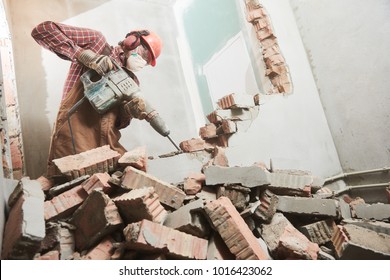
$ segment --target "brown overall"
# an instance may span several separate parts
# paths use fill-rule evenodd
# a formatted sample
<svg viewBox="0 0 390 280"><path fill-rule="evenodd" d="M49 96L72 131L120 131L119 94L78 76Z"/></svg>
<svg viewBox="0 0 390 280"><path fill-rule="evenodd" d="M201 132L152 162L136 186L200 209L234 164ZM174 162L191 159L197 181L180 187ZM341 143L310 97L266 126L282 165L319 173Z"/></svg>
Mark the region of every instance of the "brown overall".
<svg viewBox="0 0 390 280"><path fill-rule="evenodd" d="M127 150L118 142L121 136L119 129L126 127L130 124L131 117L123 111L123 106L117 106L102 115L98 114L92 107L87 98L70 117L71 126L75 143L76 153L79 153L105 145L110 145L111 149L115 150L123 155ZM47 175L49 178L60 174L52 160L58 158L74 154L68 121L68 112L84 95L83 83L79 80L68 94L66 98L62 100L52 134L48 158Z"/></svg>

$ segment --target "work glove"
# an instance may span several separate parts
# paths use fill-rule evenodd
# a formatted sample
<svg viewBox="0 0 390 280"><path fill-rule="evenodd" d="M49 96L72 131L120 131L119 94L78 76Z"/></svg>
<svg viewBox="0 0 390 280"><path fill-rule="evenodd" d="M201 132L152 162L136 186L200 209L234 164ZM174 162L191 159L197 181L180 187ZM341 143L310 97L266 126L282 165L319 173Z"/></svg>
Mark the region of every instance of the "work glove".
<svg viewBox="0 0 390 280"><path fill-rule="evenodd" d="M78 61L87 67L96 71L99 75L103 76L106 73L113 69L113 64L111 60L108 56L102 55L97 54L91 50L83 50L79 55L77 58Z"/></svg>
<svg viewBox="0 0 390 280"><path fill-rule="evenodd" d="M128 102L124 105L124 108L127 113L128 114L134 118L141 120L145 119L148 114L146 111L146 106L145 102L142 98L138 97L134 97Z"/></svg>

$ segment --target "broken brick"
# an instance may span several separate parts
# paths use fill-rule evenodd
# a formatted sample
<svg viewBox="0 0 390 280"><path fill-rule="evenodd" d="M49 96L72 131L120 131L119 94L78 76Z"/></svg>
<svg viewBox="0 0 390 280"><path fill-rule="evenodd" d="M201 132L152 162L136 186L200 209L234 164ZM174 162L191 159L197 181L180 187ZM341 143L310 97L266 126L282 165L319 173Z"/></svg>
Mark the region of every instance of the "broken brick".
<svg viewBox="0 0 390 280"><path fill-rule="evenodd" d="M141 146L126 152L123 156L119 158L118 163L121 166L125 166L123 167L130 166L136 168L145 172L147 171L147 157L146 148L145 146Z"/></svg>
<svg viewBox="0 0 390 280"><path fill-rule="evenodd" d="M193 139L182 141L179 145L180 149L184 152L188 152L186 153L200 151L210 148L205 141L205 140L198 138L191 138Z"/></svg>
<svg viewBox="0 0 390 280"><path fill-rule="evenodd" d="M87 249L93 246L107 235L118 229L122 224L122 220L114 203L107 195L100 191L93 191L79 208L75 212L71 220L71 224L78 228L75 232L75 243L76 249L81 251Z"/></svg>
<svg viewBox="0 0 390 280"><path fill-rule="evenodd" d="M248 94L241 94L233 93L223 97L218 100L217 105L218 105L220 109L244 108L248 108L253 107L255 106L253 98L253 96Z"/></svg>
<svg viewBox="0 0 390 280"><path fill-rule="evenodd" d="M21 179L20 190L14 189L20 193L11 208L5 225L3 238L1 259L17 259L28 260L33 258L40 248L40 244L45 235L44 206L44 195L39 182L35 180L31 180L25 177Z"/></svg>
<svg viewBox="0 0 390 280"><path fill-rule="evenodd" d="M176 258L205 260L207 255L207 247L208 241L179 231L147 220L143 220L139 222L130 224L123 230L126 240L126 248L136 250L151 252L162 251L167 252L167 254Z"/></svg>
<svg viewBox="0 0 390 280"><path fill-rule="evenodd" d="M330 241L333 233L333 228L335 224L333 220L331 219L327 219L329 220L324 220L300 227L299 230L311 241L320 245L324 244Z"/></svg>
<svg viewBox="0 0 390 280"><path fill-rule="evenodd" d="M267 259L266 253L261 248L256 238L252 233L243 219L228 198L224 197L221 197L216 200L207 203L204 209L212 224L216 229L231 252L235 255L237 259L247 260L252 259L262 260Z"/></svg>
<svg viewBox="0 0 390 280"><path fill-rule="evenodd" d="M271 253L275 258L282 259L301 259L316 260L319 249L319 246L315 243L311 242L307 237L300 232L280 213L275 213L270 224L262 224L262 236L268 247Z"/></svg>
<svg viewBox="0 0 390 280"><path fill-rule="evenodd" d="M114 252L114 240L110 237L106 237L108 238L105 238L97 245L86 253L86 255L82 256L81 259L86 260L110 260Z"/></svg>
<svg viewBox="0 0 390 280"><path fill-rule="evenodd" d="M184 183L184 192L188 195L194 195L200 191L205 180L205 178L204 174L200 173L196 174L195 173L191 173L188 177L185 178Z"/></svg>
<svg viewBox="0 0 390 280"><path fill-rule="evenodd" d="M91 175L95 173L113 172L116 168L118 160L121 156L118 152L111 149L109 145L106 145L101 147L89 150L75 155L71 155L57 159L54 159L53 161L61 173L68 177L68 178L73 179L85 175Z"/></svg>
<svg viewBox="0 0 390 280"><path fill-rule="evenodd" d="M256 209L254 213L254 216L261 221L265 223L270 223L270 220L271 222L273 216L276 212L278 201L278 197L270 191L269 190L265 190L261 196L259 200L260 204Z"/></svg>
<svg viewBox="0 0 390 280"><path fill-rule="evenodd" d="M134 189L141 188L146 186L150 186L154 187L157 194L161 203L175 209L179 208L183 203L185 195L183 191L176 187L172 185L162 181L153 176L130 166L126 168L124 174L121 179L122 180L121 184L123 188L131 190Z"/></svg>
<svg viewBox="0 0 390 280"><path fill-rule="evenodd" d="M264 14L262 9L255 9L248 11L246 17L248 22L253 22L253 21L261 18L264 17Z"/></svg>
<svg viewBox="0 0 390 280"><path fill-rule="evenodd" d="M105 193L109 193L111 191L111 187L108 182L111 177L108 173L104 172L106 173L97 173L93 174L90 178L83 182L81 185L85 191L89 194L94 190L101 190Z"/></svg>
<svg viewBox="0 0 390 280"><path fill-rule="evenodd" d="M77 186L57 196L50 200L44 202L44 209L45 213L44 216L46 221L52 221L52 220L64 218L70 215L81 205L88 195L86 191L80 186Z"/></svg>
<svg viewBox="0 0 390 280"><path fill-rule="evenodd" d="M214 233L209 239L208 245L207 260L235 260L235 255L232 254L218 233Z"/></svg>
<svg viewBox="0 0 390 280"><path fill-rule="evenodd" d="M215 124L211 123L212 124L207 124L199 129L199 136L203 139L205 139L214 138L218 136L217 133L217 128Z"/></svg>
<svg viewBox="0 0 390 280"><path fill-rule="evenodd" d="M228 134L232 134L237 132L237 127L235 122L230 120L222 120L221 123L222 123L221 125L223 133Z"/></svg>
<svg viewBox="0 0 390 280"><path fill-rule="evenodd" d="M257 115L258 108L255 106L256 107L248 108L242 108L222 109L218 109L207 115L207 119L212 123L216 124L222 121L223 120L231 120L238 121L253 120Z"/></svg>
<svg viewBox="0 0 390 280"><path fill-rule="evenodd" d="M242 211L245 209L249 202L249 197L250 189L243 187L239 185L226 185L218 188L217 193L217 198L218 198L222 196L229 198L238 211Z"/></svg>
<svg viewBox="0 0 390 280"><path fill-rule="evenodd" d="M113 199L114 202L117 207L120 214L122 218L126 224L136 222L141 220L146 219L153 221L157 223L162 223L165 219L168 213L167 212L160 203L158 196L153 187L145 187L141 188L135 189L118 197Z"/></svg>
<svg viewBox="0 0 390 280"><path fill-rule="evenodd" d="M54 251L50 251L42 255L37 255L39 256L34 257L34 260L57 260L61 259L59 257L59 252L55 250Z"/></svg>
<svg viewBox="0 0 390 280"><path fill-rule="evenodd" d="M43 191L47 191L51 188L52 188L54 184L53 181L54 180L49 179L44 176L40 176L40 177L36 179L41 185Z"/></svg>
<svg viewBox="0 0 390 280"><path fill-rule="evenodd" d="M337 257L340 259L362 259L360 260L390 259L390 236L385 234L375 232L368 229L350 224L342 226L340 225L335 226L333 234L331 239L336 252Z"/></svg>

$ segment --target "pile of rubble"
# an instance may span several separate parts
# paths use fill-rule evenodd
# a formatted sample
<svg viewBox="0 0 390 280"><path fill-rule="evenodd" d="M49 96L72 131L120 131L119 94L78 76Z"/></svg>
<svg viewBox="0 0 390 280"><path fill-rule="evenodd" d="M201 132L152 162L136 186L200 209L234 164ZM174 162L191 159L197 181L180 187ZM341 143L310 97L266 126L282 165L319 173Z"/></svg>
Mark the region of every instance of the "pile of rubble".
<svg viewBox="0 0 390 280"><path fill-rule="evenodd" d="M56 166L63 175L62 180L50 180L42 176L35 181L26 177L19 181L12 181L14 190L8 201L2 252L2 259L91 259L95 260L124 259L183 259L210 260L239 259L390 259L390 188L385 189L388 195L388 203L366 204L363 199L346 196L338 196L324 185L324 180L307 172L292 170L273 170L261 162L248 166L229 166L224 152L229 136L237 131L238 123L258 109L258 95L245 101L237 95L229 95L218 102L220 108L207 117L211 123L200 129L200 137L181 142L182 153L192 153L203 150L210 154L210 160L196 173L191 173L179 183L168 183L148 173L148 158L143 147L132 150L121 156L106 146L55 160ZM254 102L251 106L239 106L247 102ZM169 157L176 157L181 153L172 153Z"/></svg>

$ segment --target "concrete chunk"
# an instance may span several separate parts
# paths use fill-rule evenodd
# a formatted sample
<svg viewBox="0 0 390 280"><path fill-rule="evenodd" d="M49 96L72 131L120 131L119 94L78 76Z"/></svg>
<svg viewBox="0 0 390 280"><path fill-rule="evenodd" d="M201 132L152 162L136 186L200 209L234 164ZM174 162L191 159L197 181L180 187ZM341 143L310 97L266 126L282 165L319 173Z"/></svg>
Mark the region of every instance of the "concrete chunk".
<svg viewBox="0 0 390 280"><path fill-rule="evenodd" d="M8 218L5 225L2 247L2 259L33 259L34 255L38 252L41 242L45 235L44 206L44 194L38 181L26 178L22 178L20 186L21 186L20 194L10 210Z"/></svg>
<svg viewBox="0 0 390 280"><path fill-rule="evenodd" d="M140 222L129 224L123 231L126 241L126 246L128 249L139 250L149 252L159 252L164 251L168 254L176 258L189 259L197 259L201 260L206 259L207 253L207 247L208 241L179 231L147 220L144 220Z"/></svg>
<svg viewBox="0 0 390 280"><path fill-rule="evenodd" d="M308 197L311 193L311 187L313 183L314 179L312 176L305 174L298 174L291 171L276 171L278 172L273 172L269 174L268 173L270 182L268 188L276 194L281 195L293 195L304 196Z"/></svg>
<svg viewBox="0 0 390 280"><path fill-rule="evenodd" d="M206 220L202 213L199 210L203 209L204 205L202 200L198 199L185 205L181 207L177 210L169 214L168 215L163 225L201 238L205 238L209 233L210 231Z"/></svg>
<svg viewBox="0 0 390 280"><path fill-rule="evenodd" d="M335 218L338 217L338 208L337 201L332 199L320 199L299 197L279 196L278 199L278 203L277 210L284 213L303 215L326 216Z"/></svg>
<svg viewBox="0 0 390 280"><path fill-rule="evenodd" d="M332 238L332 242L335 248L338 259L368 260L390 260L390 236L385 234L375 232L368 229L350 224L342 225L335 226Z"/></svg>
<svg viewBox="0 0 390 280"><path fill-rule="evenodd" d="M258 166L236 167L210 166L204 169L204 173L206 177L206 185L231 184L240 184L246 187L251 188L259 186L269 185L270 182L268 178L269 173L268 175L264 170Z"/></svg>
<svg viewBox="0 0 390 280"><path fill-rule="evenodd" d="M362 227L376 232L385 234L390 235L390 223L383 222L379 221L372 221L361 219L343 219L342 224L353 224L353 225Z"/></svg>
<svg viewBox="0 0 390 280"><path fill-rule="evenodd" d="M186 196L184 192L178 188L155 177L140 170L138 170L130 166L125 168L125 172L121 179L121 184L123 188L131 190L139 188L148 187L154 187L157 194L161 203L170 207L177 209L182 206L185 196Z"/></svg>
<svg viewBox="0 0 390 280"><path fill-rule="evenodd" d="M354 210L356 214L356 217L362 219L372 219L380 221L390 221L390 204L386 204L378 203L376 204L362 204L356 205L354 206Z"/></svg>

